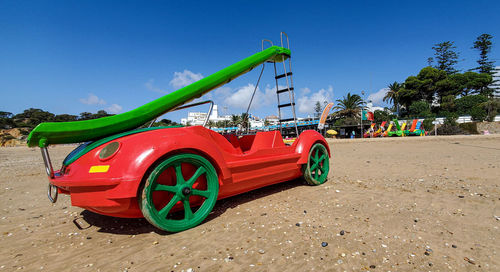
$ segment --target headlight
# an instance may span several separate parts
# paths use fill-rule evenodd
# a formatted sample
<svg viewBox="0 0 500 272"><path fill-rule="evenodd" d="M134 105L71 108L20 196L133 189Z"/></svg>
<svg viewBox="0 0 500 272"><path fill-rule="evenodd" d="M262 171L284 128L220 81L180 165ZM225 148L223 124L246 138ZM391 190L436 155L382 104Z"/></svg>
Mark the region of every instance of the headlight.
<svg viewBox="0 0 500 272"><path fill-rule="evenodd" d="M107 160L114 156L116 154L120 147L120 143L118 142L112 142L108 144L102 149L101 150L99 154L99 159L103 161Z"/></svg>

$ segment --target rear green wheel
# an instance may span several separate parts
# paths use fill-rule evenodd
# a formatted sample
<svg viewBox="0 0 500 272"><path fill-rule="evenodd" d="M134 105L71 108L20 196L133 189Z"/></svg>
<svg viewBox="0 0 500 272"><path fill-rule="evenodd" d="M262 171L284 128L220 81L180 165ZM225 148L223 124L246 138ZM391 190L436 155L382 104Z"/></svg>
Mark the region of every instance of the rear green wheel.
<svg viewBox="0 0 500 272"><path fill-rule="evenodd" d="M171 232L179 232L197 226L206 218L213 208L217 199L219 187L217 172L209 161L203 157L198 155L186 153L172 156L166 159L156 166L147 179L139 201L141 210L144 216L150 223L163 230Z"/></svg>
<svg viewBox="0 0 500 272"><path fill-rule="evenodd" d="M329 156L328 152L326 148L323 144L318 143L313 145L309 152L308 160L307 164L303 165L303 172L304 178L308 184L313 185L317 185L322 184L326 182L329 170Z"/></svg>

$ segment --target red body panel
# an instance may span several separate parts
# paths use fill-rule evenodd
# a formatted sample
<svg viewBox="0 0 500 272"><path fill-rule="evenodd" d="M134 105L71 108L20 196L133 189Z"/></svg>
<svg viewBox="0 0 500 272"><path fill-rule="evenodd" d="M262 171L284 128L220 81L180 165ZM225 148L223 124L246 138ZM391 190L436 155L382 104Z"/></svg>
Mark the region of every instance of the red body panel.
<svg viewBox="0 0 500 272"><path fill-rule="evenodd" d="M255 135L242 136L238 139L235 135L223 136L211 130L196 126L184 128L170 128L150 131L130 135L114 140L120 142L120 147L117 153L111 159L103 161L99 159L99 153L107 143L92 150L78 159L64 170L64 175L59 173L49 182L58 187L60 193L71 194L72 205L77 206L102 214L120 217L142 217L137 198L140 184L147 175L152 166L163 157L178 153L197 153L211 161L218 173L220 186L218 199L224 198L242 193L265 186L289 180L302 176L301 166L307 162L308 152L312 145L319 142L325 145L330 154L328 145L323 137L316 131L304 131L292 146L285 146L279 131L259 132ZM106 172L88 173L92 166L104 166L109 164L109 168Z"/></svg>

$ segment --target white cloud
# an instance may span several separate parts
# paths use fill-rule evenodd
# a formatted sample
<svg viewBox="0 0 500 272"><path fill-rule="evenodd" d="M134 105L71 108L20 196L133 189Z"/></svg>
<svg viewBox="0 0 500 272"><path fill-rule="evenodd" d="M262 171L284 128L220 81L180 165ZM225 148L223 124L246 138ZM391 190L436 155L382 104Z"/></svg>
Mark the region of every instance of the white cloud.
<svg viewBox="0 0 500 272"><path fill-rule="evenodd" d="M249 85L240 88L234 93L227 97L224 101L229 106L241 109L246 109L251 98L253 92L255 88L255 85L251 84L247 84Z"/></svg>
<svg viewBox="0 0 500 272"><path fill-rule="evenodd" d="M321 89L317 92L313 93L310 95L305 95L310 93L310 90L307 88L303 88L303 96L297 99L298 109L299 112L312 114L314 111L315 104L319 101L322 105L323 106L324 101L331 102L333 101L333 87L329 85L328 89ZM305 89L309 90L309 92L304 93Z"/></svg>
<svg viewBox="0 0 500 272"><path fill-rule="evenodd" d="M157 88L154 84L154 79L150 79L149 81L144 84L146 88L152 91L160 93L165 93L165 91L162 91L158 86Z"/></svg>
<svg viewBox="0 0 500 272"><path fill-rule="evenodd" d="M383 107L373 106L373 103L368 102L366 105L367 110L371 112L373 112L377 110L379 110L383 111L384 109Z"/></svg>
<svg viewBox="0 0 500 272"><path fill-rule="evenodd" d="M215 89L213 93L214 93L216 97L226 97L230 95L231 93L231 88L226 86L222 86L224 87L220 87L216 89Z"/></svg>
<svg viewBox="0 0 500 272"><path fill-rule="evenodd" d="M224 89L220 88L219 93L227 95L226 96L224 103L231 107L242 109L246 109L252 97L252 95L255 89L255 84L249 84L240 88L235 92L231 94L229 89ZM264 106L269 105L272 103L276 103L276 90L267 85L263 93L260 88L257 88L255 95L253 99L251 109L255 109Z"/></svg>
<svg viewBox="0 0 500 272"><path fill-rule="evenodd" d="M310 93L312 91L310 89L306 87L307 88L302 88L301 91L303 95L306 95Z"/></svg>
<svg viewBox="0 0 500 272"><path fill-rule="evenodd" d="M183 72L174 72L174 78L170 81L170 85L171 85L176 88L181 88L186 86L203 78L203 76L200 72L196 74L188 70L184 70Z"/></svg>
<svg viewBox="0 0 500 272"><path fill-rule="evenodd" d="M106 108L106 111L113 114L116 114L122 111L123 107L117 104L113 104L111 105L109 106L111 107Z"/></svg>
<svg viewBox="0 0 500 272"><path fill-rule="evenodd" d="M270 86L271 85L266 85L266 87L264 91L264 94L256 94L256 96L259 95L259 97L262 97L261 101L259 102L263 105L272 105L277 103L277 97L276 90L275 88ZM280 89L280 90L285 88L287 87L279 85L278 88L278 89Z"/></svg>
<svg viewBox="0 0 500 272"><path fill-rule="evenodd" d="M79 99L81 103L89 105L105 105L106 103L106 101L102 99L91 93L90 93L88 97L86 98L81 98Z"/></svg>
<svg viewBox="0 0 500 272"><path fill-rule="evenodd" d="M87 98L83 98L79 99L81 103L88 105L107 105L107 103L106 101L91 93ZM117 104L111 104L109 107L105 108L106 111L110 113L116 114L122 111L123 107Z"/></svg>
<svg viewBox="0 0 500 272"><path fill-rule="evenodd" d="M383 99L388 91L389 91L389 88L383 88L378 91L369 95L368 97L368 101L372 101L370 102L374 104L372 105L380 105L384 103L383 100Z"/></svg>

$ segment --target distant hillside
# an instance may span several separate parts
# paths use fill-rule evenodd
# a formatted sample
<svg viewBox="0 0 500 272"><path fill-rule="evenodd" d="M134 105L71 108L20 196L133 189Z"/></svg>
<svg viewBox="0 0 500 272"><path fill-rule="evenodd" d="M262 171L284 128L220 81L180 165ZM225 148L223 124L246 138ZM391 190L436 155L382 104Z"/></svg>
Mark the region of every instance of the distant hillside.
<svg viewBox="0 0 500 272"><path fill-rule="evenodd" d="M30 129L26 128L13 128L11 129L4 129L0 130L0 147L9 147L13 146L26 145L26 139L29 133Z"/></svg>

